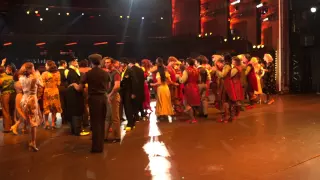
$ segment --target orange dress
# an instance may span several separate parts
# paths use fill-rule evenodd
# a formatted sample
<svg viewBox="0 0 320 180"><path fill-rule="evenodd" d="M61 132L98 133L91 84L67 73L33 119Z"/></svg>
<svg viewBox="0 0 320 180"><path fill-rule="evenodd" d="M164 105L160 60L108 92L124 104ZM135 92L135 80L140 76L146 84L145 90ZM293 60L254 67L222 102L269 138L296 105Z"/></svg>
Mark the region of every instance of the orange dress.
<svg viewBox="0 0 320 180"><path fill-rule="evenodd" d="M61 107L59 94L59 90L58 88L61 82L60 81L60 75L59 71L52 73L45 71L42 75L42 79L44 87L43 102L43 111L45 115L49 114L51 112L62 113L62 109Z"/></svg>

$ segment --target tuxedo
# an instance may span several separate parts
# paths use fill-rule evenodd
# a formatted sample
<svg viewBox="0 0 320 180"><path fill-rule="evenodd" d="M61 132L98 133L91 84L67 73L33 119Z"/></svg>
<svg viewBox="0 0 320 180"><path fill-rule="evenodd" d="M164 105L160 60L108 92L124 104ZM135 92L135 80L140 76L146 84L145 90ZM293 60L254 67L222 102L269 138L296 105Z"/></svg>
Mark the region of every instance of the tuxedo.
<svg viewBox="0 0 320 180"><path fill-rule="evenodd" d="M144 82L145 78L144 76L144 72L140 67L134 66L131 69L133 77L135 84L133 87L133 91L132 92L135 96L135 98L133 100L133 111L134 119L138 121L139 117L138 113L140 112L142 116L144 116L143 105L143 103L145 98L144 89Z"/></svg>

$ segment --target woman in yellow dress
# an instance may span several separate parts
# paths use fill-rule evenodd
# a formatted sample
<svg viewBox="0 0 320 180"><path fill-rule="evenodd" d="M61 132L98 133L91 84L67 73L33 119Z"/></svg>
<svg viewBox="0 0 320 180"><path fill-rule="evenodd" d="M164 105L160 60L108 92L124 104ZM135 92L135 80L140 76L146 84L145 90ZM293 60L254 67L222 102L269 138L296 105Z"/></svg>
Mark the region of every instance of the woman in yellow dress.
<svg viewBox="0 0 320 180"><path fill-rule="evenodd" d="M42 74L42 79L44 87L43 102L43 113L45 116L45 129L50 129L50 126L48 120L49 114L52 113L52 121L51 128L54 129L57 127L55 126L56 120L56 113L62 113L61 105L60 103L59 90L58 88L61 82L60 81L60 74L54 61L48 60L46 63L46 69L47 71Z"/></svg>
<svg viewBox="0 0 320 180"><path fill-rule="evenodd" d="M163 59L159 58L156 59L158 65L157 68L157 73L156 75L157 83L150 84L153 86L158 86L157 89L156 108L156 115L158 118L164 116L171 116L174 114L171 99L170 91L168 85L169 84L176 84L171 81L170 74L166 71L164 66L163 63Z"/></svg>

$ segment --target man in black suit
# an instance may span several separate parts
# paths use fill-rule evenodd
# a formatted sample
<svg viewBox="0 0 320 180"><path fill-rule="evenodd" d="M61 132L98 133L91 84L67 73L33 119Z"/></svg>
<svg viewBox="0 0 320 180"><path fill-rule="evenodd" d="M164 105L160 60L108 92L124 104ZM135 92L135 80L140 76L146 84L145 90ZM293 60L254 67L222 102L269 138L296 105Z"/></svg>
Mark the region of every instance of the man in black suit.
<svg viewBox="0 0 320 180"><path fill-rule="evenodd" d="M67 68L67 62L65 60L61 60L59 63L59 68L58 68L60 75L60 80L61 82L59 88L60 101L62 109L61 117L62 119L62 123L65 124L66 124L68 120L67 121L66 115L67 111L66 110L66 93L68 85L67 79L65 75L65 72Z"/></svg>
<svg viewBox="0 0 320 180"><path fill-rule="evenodd" d="M90 111L90 116L92 132L92 153L99 153L103 152L104 147L105 125L106 111L107 105L106 94L110 81L109 74L99 67L102 59L102 56L98 54L94 54L89 56L89 60L93 63L93 68L90 70L81 78L80 85L74 84L73 85L76 90L79 91L83 90L86 84L88 84L88 103Z"/></svg>
<svg viewBox="0 0 320 180"><path fill-rule="evenodd" d="M139 121L139 117L138 113L141 112L142 117L143 115L143 103L145 98L144 89L144 71L139 67L135 64L130 64L133 77L134 82L135 80L135 84L133 87L133 93L132 91L133 97L132 96L133 111L134 123L137 121Z"/></svg>

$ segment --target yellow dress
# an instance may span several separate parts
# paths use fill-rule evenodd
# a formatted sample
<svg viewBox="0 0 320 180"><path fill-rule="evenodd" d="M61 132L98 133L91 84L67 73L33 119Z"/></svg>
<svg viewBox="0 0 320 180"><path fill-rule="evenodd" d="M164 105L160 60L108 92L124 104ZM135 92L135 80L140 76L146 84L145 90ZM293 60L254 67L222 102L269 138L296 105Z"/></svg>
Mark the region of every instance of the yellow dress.
<svg viewBox="0 0 320 180"><path fill-rule="evenodd" d="M48 72L44 72L42 75L42 79L44 87L43 102L43 111L45 115L51 113L49 112L62 113L62 110L60 102L59 91L58 87L60 84L60 74L58 70L57 72L53 73Z"/></svg>
<svg viewBox="0 0 320 180"><path fill-rule="evenodd" d="M256 77L257 79L258 91L253 92L257 95L263 94L262 89L261 80L262 72L261 74L262 69L261 71L261 67L262 66L259 65L255 66Z"/></svg>
<svg viewBox="0 0 320 180"><path fill-rule="evenodd" d="M173 107L171 101L171 96L169 88L167 84L167 82L161 82L161 85L160 84L157 88L157 93L156 108L156 112L155 112L157 116L169 116L174 114L173 109ZM161 78L159 72L156 75L157 80L160 81L161 81ZM165 72L165 75L168 80L170 80L170 74L167 72Z"/></svg>

